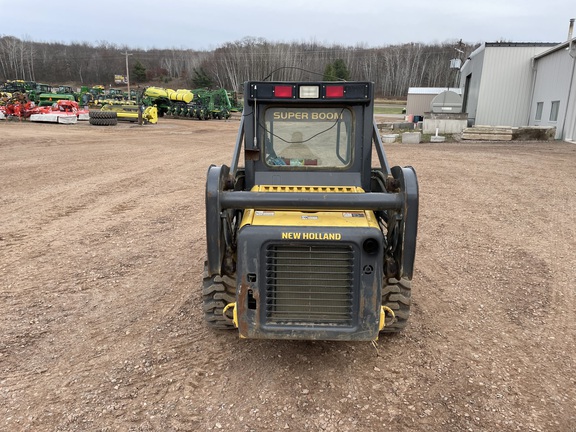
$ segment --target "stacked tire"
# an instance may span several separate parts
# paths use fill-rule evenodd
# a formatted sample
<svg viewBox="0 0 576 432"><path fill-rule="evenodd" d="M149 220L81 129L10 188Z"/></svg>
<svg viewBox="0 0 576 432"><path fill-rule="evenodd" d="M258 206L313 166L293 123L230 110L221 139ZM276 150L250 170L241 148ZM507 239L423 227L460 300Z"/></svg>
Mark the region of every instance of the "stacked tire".
<svg viewBox="0 0 576 432"><path fill-rule="evenodd" d="M117 117L117 113L114 111L99 111L93 110L89 112L89 124L97 126L116 126L118 121Z"/></svg>

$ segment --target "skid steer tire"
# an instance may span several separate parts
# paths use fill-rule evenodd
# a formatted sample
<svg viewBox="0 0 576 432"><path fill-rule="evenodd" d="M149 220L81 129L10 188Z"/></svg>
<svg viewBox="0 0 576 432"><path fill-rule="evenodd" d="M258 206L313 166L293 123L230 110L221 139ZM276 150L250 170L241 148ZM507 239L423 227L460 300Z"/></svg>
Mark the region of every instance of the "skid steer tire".
<svg viewBox="0 0 576 432"><path fill-rule="evenodd" d="M100 126L116 126L117 124L117 118L91 118L90 117L89 122L91 125Z"/></svg>
<svg viewBox="0 0 576 432"><path fill-rule="evenodd" d="M207 270L207 265L205 265L202 290L204 318L208 326L215 329L234 329L233 316L233 309L229 308L223 316L223 310L227 304L232 303L236 301L236 282L235 275L219 275L209 276Z"/></svg>
<svg viewBox="0 0 576 432"><path fill-rule="evenodd" d="M406 326L410 315L411 297L411 280L405 279L397 280L393 279L384 280L384 284L382 290L382 305L388 307L394 311L395 317L394 321L387 314L386 319L386 324L380 333L397 333L403 330Z"/></svg>

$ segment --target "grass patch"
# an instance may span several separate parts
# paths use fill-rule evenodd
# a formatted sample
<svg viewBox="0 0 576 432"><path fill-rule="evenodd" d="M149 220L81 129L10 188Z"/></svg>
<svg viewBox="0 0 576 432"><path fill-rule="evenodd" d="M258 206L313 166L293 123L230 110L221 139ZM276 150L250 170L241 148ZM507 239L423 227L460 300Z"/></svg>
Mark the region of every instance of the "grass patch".
<svg viewBox="0 0 576 432"><path fill-rule="evenodd" d="M382 99L378 98L374 100L375 105L376 104L383 104L400 105L405 106L406 104L406 100L404 99Z"/></svg>
<svg viewBox="0 0 576 432"><path fill-rule="evenodd" d="M390 107L386 106L386 107L379 106L375 106L374 109L374 113L377 114L403 114L403 112L404 106L398 106Z"/></svg>

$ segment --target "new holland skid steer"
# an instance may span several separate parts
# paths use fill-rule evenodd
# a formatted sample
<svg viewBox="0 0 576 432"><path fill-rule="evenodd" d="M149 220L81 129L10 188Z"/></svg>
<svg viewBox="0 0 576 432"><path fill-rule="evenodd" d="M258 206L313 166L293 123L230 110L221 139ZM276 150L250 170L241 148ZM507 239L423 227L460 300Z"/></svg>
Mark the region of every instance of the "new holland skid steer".
<svg viewBox="0 0 576 432"><path fill-rule="evenodd" d="M373 116L374 90L371 82L253 82L245 82L244 108L231 165L211 166L207 173L206 197L207 258L203 284L203 306L207 325L216 328L237 328L241 338L331 340L376 340L381 332L398 332L406 326L409 317L418 220L418 183L413 167L389 166ZM380 167L372 167L373 154L377 159Z"/></svg>

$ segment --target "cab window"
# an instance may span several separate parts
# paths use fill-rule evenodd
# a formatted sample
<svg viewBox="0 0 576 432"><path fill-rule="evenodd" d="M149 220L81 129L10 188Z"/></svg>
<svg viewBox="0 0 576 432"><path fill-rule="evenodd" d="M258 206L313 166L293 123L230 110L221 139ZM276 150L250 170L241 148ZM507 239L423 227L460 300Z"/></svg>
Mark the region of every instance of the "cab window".
<svg viewBox="0 0 576 432"><path fill-rule="evenodd" d="M260 125L264 136L265 158L266 165L282 168L296 167L345 168L351 164L353 155L352 111L346 107L285 108L281 107L269 107L266 111L264 125Z"/></svg>

